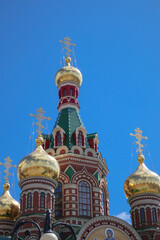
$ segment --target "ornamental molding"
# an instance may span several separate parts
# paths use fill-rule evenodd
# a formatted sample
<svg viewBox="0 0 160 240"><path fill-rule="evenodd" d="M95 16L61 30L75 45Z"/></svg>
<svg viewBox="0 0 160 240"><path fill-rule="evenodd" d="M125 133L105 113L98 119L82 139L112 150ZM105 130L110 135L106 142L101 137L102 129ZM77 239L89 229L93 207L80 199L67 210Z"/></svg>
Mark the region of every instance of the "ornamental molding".
<svg viewBox="0 0 160 240"><path fill-rule="evenodd" d="M61 87L66 86L66 85L73 86L77 88L78 91L79 89L75 83L71 82L67 83L69 82L64 82L59 86L58 91L59 91Z"/></svg>
<svg viewBox="0 0 160 240"><path fill-rule="evenodd" d="M46 184L47 185L51 185L49 186L55 187L57 185L57 181L56 181L53 179L48 178L44 177L40 177L36 176L38 177L32 177L24 179L19 181L19 185L21 188L21 189L26 185L36 183L40 184L41 183L42 183L44 187L45 182Z"/></svg>
<svg viewBox="0 0 160 240"><path fill-rule="evenodd" d="M78 188L76 184L72 183L67 183L69 184L66 184L62 187L65 189L70 189L68 188L73 189L77 189Z"/></svg>
<svg viewBox="0 0 160 240"><path fill-rule="evenodd" d="M155 208L156 210L160 209L160 206L157 206L150 204L143 206L142 205L137 207L132 208L130 211L130 213L131 213L137 210L140 211L141 208L145 209L143 210L147 210L147 208L150 208L152 211L152 208Z"/></svg>
<svg viewBox="0 0 160 240"><path fill-rule="evenodd" d="M116 217L110 216L99 216L101 217L96 217L88 221L81 229L78 235L77 240L81 240L88 239L86 238L90 235L91 231L95 231L95 228L106 226L106 227L108 226L112 227L111 226L119 230L129 237L130 239L135 240L142 240L139 235L133 227L128 223L123 220Z"/></svg>
<svg viewBox="0 0 160 240"><path fill-rule="evenodd" d="M158 199L156 200L160 201L160 194L152 193L141 193L134 195L129 198L128 199L128 203L131 204L131 203L140 199L152 199L150 198L154 199Z"/></svg>
<svg viewBox="0 0 160 240"><path fill-rule="evenodd" d="M84 152L84 154L88 156L88 152L90 152L94 155L92 156L96 158L97 156L97 154L95 150L91 148L86 148Z"/></svg>
<svg viewBox="0 0 160 240"><path fill-rule="evenodd" d="M42 191L40 190L48 191L46 190L53 192L53 194L56 186L55 185L53 186L52 184L52 186L45 184L34 183L32 184L25 185L22 189L22 192L30 190L33 191L37 190Z"/></svg>
<svg viewBox="0 0 160 240"><path fill-rule="evenodd" d="M51 148L49 148L45 151L49 154L50 152L53 157L55 154L55 150Z"/></svg>
<svg viewBox="0 0 160 240"><path fill-rule="evenodd" d="M61 171L60 176L58 180L58 182L61 182L62 184L66 184L70 182L70 181L69 177L64 173L62 172Z"/></svg>
<svg viewBox="0 0 160 240"><path fill-rule="evenodd" d="M83 150L80 146L76 145L74 145L73 147L72 145L71 151L74 155L74 150L79 150L80 154L83 155Z"/></svg>
<svg viewBox="0 0 160 240"><path fill-rule="evenodd" d="M59 155L61 150L64 150L66 152L60 155L63 156L63 155L68 153L69 150L67 146L63 145L59 147L58 147L55 153L55 155Z"/></svg>
<svg viewBox="0 0 160 240"><path fill-rule="evenodd" d="M63 109L67 107L69 108L73 108L77 110L78 112L80 108L77 104L78 104L78 102L76 103L70 103L66 102L68 103L64 103L59 106L58 109L59 112Z"/></svg>
<svg viewBox="0 0 160 240"><path fill-rule="evenodd" d="M130 205L132 209L137 208L141 208L143 205L143 207L150 206L151 207L152 206L156 206L154 207L159 206L160 208L160 201L151 199L147 199L149 200L140 200L135 202L131 204Z"/></svg>
<svg viewBox="0 0 160 240"><path fill-rule="evenodd" d="M92 174L88 172L86 168L84 167L83 166L82 170L74 174L71 181L72 181L72 183L78 184L81 180L85 180L85 181L89 182L89 183L92 187L95 186L93 187L98 187L99 183L98 185L98 182Z"/></svg>
<svg viewBox="0 0 160 240"><path fill-rule="evenodd" d="M106 164L103 163L102 159L97 158L93 157L91 157L84 155L79 155L71 153L69 153L62 157L63 156L59 155L55 156L56 160L61 164L61 162L64 163L62 162L66 163L66 162L68 163L69 161L80 162L84 164L85 162L85 164L89 164L90 167L91 164L97 168L97 164L98 166L101 170L103 173L104 171L106 175L109 172L107 167Z"/></svg>

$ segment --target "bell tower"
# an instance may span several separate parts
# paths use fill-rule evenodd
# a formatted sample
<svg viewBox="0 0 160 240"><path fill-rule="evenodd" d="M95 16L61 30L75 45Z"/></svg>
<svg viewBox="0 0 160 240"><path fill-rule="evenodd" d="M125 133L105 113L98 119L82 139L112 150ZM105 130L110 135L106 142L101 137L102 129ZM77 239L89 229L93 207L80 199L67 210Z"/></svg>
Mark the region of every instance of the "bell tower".
<svg viewBox="0 0 160 240"><path fill-rule="evenodd" d="M65 45L66 55L65 61L67 65L58 70L55 76L55 82L58 89L59 100L58 109L59 113L51 134L52 135L47 135L43 134L44 139L44 149L58 161L61 171L58 186L55 191L55 217L60 221L72 224L72 225L77 232L83 224L92 218L109 214L109 196L106 181L108 170L105 159L102 156L98 149L99 140L96 132L88 134L86 129L82 121L79 111L80 107L78 101L79 89L82 83L82 74L78 69L70 65L71 61L70 54L71 50L69 47L76 44L72 44L70 39L67 37L62 41Z"/></svg>

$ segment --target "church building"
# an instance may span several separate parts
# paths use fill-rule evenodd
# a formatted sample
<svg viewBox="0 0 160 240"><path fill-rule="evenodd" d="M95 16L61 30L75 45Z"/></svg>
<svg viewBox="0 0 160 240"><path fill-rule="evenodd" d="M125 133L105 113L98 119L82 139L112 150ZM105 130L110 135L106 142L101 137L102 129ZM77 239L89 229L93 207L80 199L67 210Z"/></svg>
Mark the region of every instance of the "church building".
<svg viewBox="0 0 160 240"><path fill-rule="evenodd" d="M55 76L55 83L57 87L59 99L58 106L58 115L50 135L42 133L43 128L42 121L49 118L44 116L45 113L42 108L37 109L35 114L30 115L38 119L37 126L38 126L35 150L20 160L17 169L18 173L19 185L21 189L20 199L20 203L13 199L9 192L9 168L13 166L11 162L10 158L5 159L5 163L1 163L6 169L6 175L4 187L4 192L0 197L0 239L10 239L11 234L16 224L22 221L28 221L32 220L39 224L43 232L44 222L47 208L51 210L52 219L53 223L60 222L71 224L76 234L77 240L160 240L160 176L148 169L144 163L143 147L141 140L147 138L142 136L142 132L138 127L131 136L137 138L138 152L137 160L138 166L134 173L127 178L124 184L124 190L130 209L130 213L132 225L125 221L114 216L110 216L109 209L109 194L106 182L107 178L108 170L106 161L98 150L99 141L97 132L88 133L79 113L79 91L83 80L81 72L76 68L71 65L70 51L71 41L67 36L62 43L65 44L66 54L65 61L66 65L58 70ZM30 239L37 239L37 231L33 224L28 223L19 230L19 235L24 239L25 231L29 229L31 233ZM56 229L57 238L65 240L72 239L67 228L63 227Z"/></svg>

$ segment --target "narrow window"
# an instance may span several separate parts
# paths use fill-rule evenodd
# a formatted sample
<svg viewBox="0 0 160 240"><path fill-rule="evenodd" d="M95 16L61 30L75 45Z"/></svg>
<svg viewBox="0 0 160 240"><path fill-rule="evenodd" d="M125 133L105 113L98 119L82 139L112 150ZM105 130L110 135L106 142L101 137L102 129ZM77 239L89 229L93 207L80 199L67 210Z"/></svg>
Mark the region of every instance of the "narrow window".
<svg viewBox="0 0 160 240"><path fill-rule="evenodd" d="M59 132L57 132L57 146L61 146L61 133Z"/></svg>
<svg viewBox="0 0 160 240"><path fill-rule="evenodd" d="M66 89L64 89L64 96L68 95L66 93Z"/></svg>
<svg viewBox="0 0 160 240"><path fill-rule="evenodd" d="M154 207L152 210L153 220L153 222L157 222L156 209Z"/></svg>
<svg viewBox="0 0 160 240"><path fill-rule="evenodd" d="M31 208L31 203L32 197L31 193L28 193L28 208Z"/></svg>
<svg viewBox="0 0 160 240"><path fill-rule="evenodd" d="M89 184L85 181L81 181L79 184L78 188L79 190L79 212L80 216L86 216L90 217L91 216L90 209L91 211L90 200L90 188Z"/></svg>
<svg viewBox="0 0 160 240"><path fill-rule="evenodd" d="M141 219L141 223L145 223L145 213L143 208L140 209Z"/></svg>
<svg viewBox="0 0 160 240"><path fill-rule="evenodd" d="M45 195L46 194L42 193L40 195L40 207L43 208L45 207Z"/></svg>
<svg viewBox="0 0 160 240"><path fill-rule="evenodd" d="M82 146L82 142L83 136L81 131L79 131L78 134L78 145L81 146Z"/></svg>
<svg viewBox="0 0 160 240"><path fill-rule="evenodd" d="M70 92L70 96L73 96L73 89L71 87Z"/></svg>
<svg viewBox="0 0 160 240"><path fill-rule="evenodd" d="M58 187L55 189L55 217L59 217L62 216L62 185L59 181L58 183ZM53 200L54 202L54 199L52 199Z"/></svg>

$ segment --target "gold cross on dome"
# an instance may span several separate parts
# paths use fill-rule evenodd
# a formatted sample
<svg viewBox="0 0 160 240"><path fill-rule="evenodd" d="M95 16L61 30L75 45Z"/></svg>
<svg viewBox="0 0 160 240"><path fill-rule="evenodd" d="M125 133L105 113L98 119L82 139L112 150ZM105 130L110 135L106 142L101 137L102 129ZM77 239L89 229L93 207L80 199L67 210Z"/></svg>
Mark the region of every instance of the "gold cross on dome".
<svg viewBox="0 0 160 240"><path fill-rule="evenodd" d="M141 148L145 147L141 144L141 140L143 139L147 139L146 140L149 138L142 136L142 130L141 132L140 128L137 128L133 131L135 131L135 134L130 133L131 136L135 137L138 141L134 142L138 145L138 149L137 149L140 153L144 150Z"/></svg>
<svg viewBox="0 0 160 240"><path fill-rule="evenodd" d="M30 116L32 117L36 117L38 121L37 123L36 121L36 125L38 125L38 130L36 130L38 134L41 134L42 133L42 129L45 127L41 124L44 119L49 120L50 122L51 118L49 117L45 117L44 114L45 112L41 107L35 111L38 112L36 114L32 114L31 112Z"/></svg>
<svg viewBox="0 0 160 240"><path fill-rule="evenodd" d="M63 42L61 39L60 42L60 43L64 43L65 45L65 47L64 47L66 51L65 53L67 56L68 58L69 56L71 51L69 47L72 45L72 46L76 46L76 44L72 43L71 44L71 39L69 37L65 37Z"/></svg>
<svg viewBox="0 0 160 240"><path fill-rule="evenodd" d="M18 166L14 165L11 164L12 160L8 157L4 159L5 161L5 163L1 163L0 161L0 165L3 165L5 168L4 173L6 174L4 178L5 178L6 182L8 182L9 178L9 177L11 174L9 171L10 168L12 167L16 168Z"/></svg>

